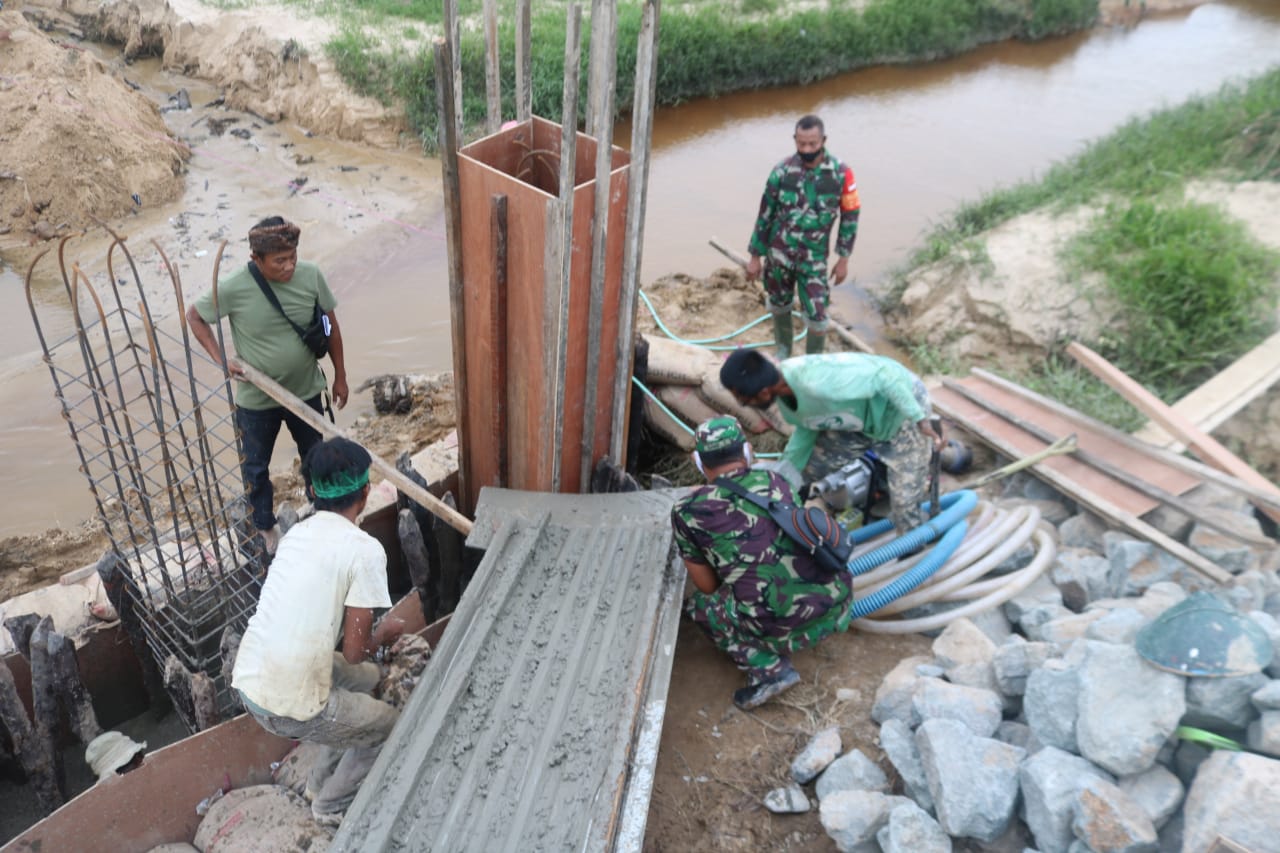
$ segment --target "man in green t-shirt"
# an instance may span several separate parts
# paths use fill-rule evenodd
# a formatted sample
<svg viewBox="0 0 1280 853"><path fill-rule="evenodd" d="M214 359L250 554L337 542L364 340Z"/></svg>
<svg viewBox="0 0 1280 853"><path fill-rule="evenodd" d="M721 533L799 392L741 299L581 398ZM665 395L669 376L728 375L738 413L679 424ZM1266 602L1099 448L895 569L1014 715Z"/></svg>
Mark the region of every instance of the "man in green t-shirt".
<svg viewBox="0 0 1280 853"><path fill-rule="evenodd" d="M205 293L185 312L192 334L214 361L238 378L244 371L225 360L211 325L228 316L237 358L262 371L320 413L325 380L317 359L290 323L305 329L313 323L315 308L318 304L329 324L329 354L334 370L332 394L334 404L341 410L348 398L342 335L334 311L336 301L319 269L313 263L297 261L298 227L278 216L262 220L249 231L250 264L219 282L216 288ZM273 494L268 465L282 424L289 429L302 459L323 436L252 384L241 381L236 392L236 422L241 434L243 453L242 471L249 493L253 523L262 534L268 551L273 553L280 535L273 507ZM270 302L253 275L255 267L279 302L279 310Z"/></svg>

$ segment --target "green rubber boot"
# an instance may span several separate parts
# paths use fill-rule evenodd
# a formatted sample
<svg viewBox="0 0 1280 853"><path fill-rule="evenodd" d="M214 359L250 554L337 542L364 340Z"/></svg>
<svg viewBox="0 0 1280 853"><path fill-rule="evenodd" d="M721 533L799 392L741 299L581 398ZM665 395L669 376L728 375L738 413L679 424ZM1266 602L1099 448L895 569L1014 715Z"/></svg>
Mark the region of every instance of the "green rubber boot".
<svg viewBox="0 0 1280 853"><path fill-rule="evenodd" d="M776 347L775 354L779 360L791 358L794 331L790 312L783 314L776 314L772 315Z"/></svg>
<svg viewBox="0 0 1280 853"><path fill-rule="evenodd" d="M825 351L825 333L816 333L810 328L806 337L806 354L819 354Z"/></svg>

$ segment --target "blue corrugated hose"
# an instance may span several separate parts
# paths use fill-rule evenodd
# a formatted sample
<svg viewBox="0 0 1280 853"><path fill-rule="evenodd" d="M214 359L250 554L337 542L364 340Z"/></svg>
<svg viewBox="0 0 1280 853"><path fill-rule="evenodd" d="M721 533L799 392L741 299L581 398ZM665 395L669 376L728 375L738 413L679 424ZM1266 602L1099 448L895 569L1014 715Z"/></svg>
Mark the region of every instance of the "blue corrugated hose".
<svg viewBox="0 0 1280 853"><path fill-rule="evenodd" d="M855 602L852 611L852 619L866 616L913 590L939 569L954 553L967 533L966 517L977 504L978 494L971 490L962 490L944 496L939 500L942 508L938 516L882 546L850 561L848 568L852 576L864 574L884 563L910 553L941 537L926 557L897 579L868 596ZM853 532L855 542L864 542L891 528L891 521L882 520ZM928 512L927 502L921 506Z"/></svg>

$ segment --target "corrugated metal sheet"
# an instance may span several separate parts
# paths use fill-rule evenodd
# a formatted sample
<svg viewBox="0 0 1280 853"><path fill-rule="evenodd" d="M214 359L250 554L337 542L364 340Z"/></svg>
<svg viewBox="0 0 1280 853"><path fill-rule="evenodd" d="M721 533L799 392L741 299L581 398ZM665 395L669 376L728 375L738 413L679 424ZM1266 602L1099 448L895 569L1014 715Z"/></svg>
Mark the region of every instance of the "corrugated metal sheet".
<svg viewBox="0 0 1280 853"><path fill-rule="evenodd" d="M645 492L616 495L562 495L485 489L469 544L487 551L417 689L343 823L332 851L565 851L639 849L655 751L646 746L660 731L684 575L673 558L669 520L673 493Z"/></svg>

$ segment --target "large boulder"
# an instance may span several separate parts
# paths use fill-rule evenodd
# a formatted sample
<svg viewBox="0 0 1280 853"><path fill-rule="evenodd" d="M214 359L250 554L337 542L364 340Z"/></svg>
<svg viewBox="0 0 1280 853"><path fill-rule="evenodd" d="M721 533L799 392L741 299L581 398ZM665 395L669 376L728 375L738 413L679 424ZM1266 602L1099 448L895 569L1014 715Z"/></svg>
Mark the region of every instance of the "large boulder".
<svg viewBox="0 0 1280 853"><path fill-rule="evenodd" d="M1144 661L1133 647L1088 641L1079 673L1080 679L1076 733L1080 754L1094 763L1118 775L1138 773L1152 766L1159 752L1176 729L1186 709L1186 680L1180 676L1156 669Z"/></svg>
<svg viewBox="0 0 1280 853"><path fill-rule="evenodd" d="M1019 770L1019 782L1023 797L1024 818L1036 842L1036 846L1040 853L1067 853L1074 838L1072 824L1075 818L1074 808L1078 793L1089 780L1096 778L1109 782L1113 781L1109 774L1082 758L1049 745L1038 751L1023 763Z"/></svg>
<svg viewBox="0 0 1280 853"><path fill-rule="evenodd" d="M977 736L961 722L947 719L934 719L923 722L916 734L916 741L939 823L948 834L992 841L1004 833L1013 817L1018 791L1018 767L1026 753L1022 749L990 738Z"/></svg>
<svg viewBox="0 0 1280 853"><path fill-rule="evenodd" d="M1183 851L1207 851L1220 834L1248 850L1276 850L1280 837L1280 761L1244 752L1215 751L1199 768L1184 804Z"/></svg>

